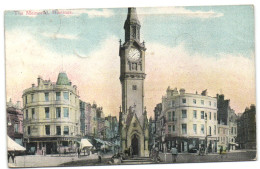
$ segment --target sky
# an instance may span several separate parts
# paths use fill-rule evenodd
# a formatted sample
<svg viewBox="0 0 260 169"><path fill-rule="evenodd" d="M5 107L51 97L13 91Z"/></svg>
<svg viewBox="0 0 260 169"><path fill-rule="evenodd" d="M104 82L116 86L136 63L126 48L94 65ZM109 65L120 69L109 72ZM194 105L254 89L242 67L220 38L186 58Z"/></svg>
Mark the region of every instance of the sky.
<svg viewBox="0 0 260 169"><path fill-rule="evenodd" d="M255 90L255 71L254 10L252 6L204 6L202 7L179 7L137 8L137 12L141 25L141 41L146 41L146 56L145 103L149 116L153 116L153 109L165 94L168 86L180 88L185 88L188 93L200 92L207 89L210 96L214 96L218 93L224 94L226 99L230 99L231 107L238 113L243 112L246 107L255 104L256 97ZM119 47L119 39L124 40L124 31L123 27L127 14L127 8L108 8L106 9L86 9L68 10L10 11L5 11L5 43L6 65L6 96L14 101L21 100L23 90L30 87L32 83L36 83L38 75L55 82L60 71L65 71L72 83L78 86L80 98L84 101L92 103L95 101L98 105L103 107L105 114L118 115L121 98L121 85L119 79L120 68Z"/></svg>

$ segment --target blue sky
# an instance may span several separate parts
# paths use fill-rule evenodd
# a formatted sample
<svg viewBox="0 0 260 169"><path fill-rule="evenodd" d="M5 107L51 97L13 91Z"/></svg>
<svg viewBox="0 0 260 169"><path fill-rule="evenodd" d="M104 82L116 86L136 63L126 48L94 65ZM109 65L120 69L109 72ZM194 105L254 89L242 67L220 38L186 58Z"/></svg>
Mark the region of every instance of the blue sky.
<svg viewBox="0 0 260 169"><path fill-rule="evenodd" d="M254 15L252 6L217 6L211 7L206 6L202 7L185 7L185 9L195 12L198 11L212 11L216 13L222 13L224 16L209 18L182 16L174 14L164 14L145 16L142 20L142 30L143 37L147 43L156 42L173 47L183 42L187 44L187 49L191 52L197 52L205 54L208 56L218 56L218 53L240 53L247 57L254 49ZM59 15L55 15L30 17L15 15L13 11L6 12L5 17L5 30L18 29L22 29L31 33L44 45L58 53L72 53L76 50L81 53L86 55L99 48L102 41L110 36L114 36L120 39L124 39L123 25L126 18L126 14L127 9L123 8L118 8L114 9L109 9L114 13L109 17L90 17L85 13L78 16L66 17ZM55 34L55 33L72 35L78 37L74 39L66 39L60 38L52 39L42 35L44 33ZM147 11L153 12L153 8L147 8ZM140 7L136 12L143 10ZM101 11L103 9L96 9Z"/></svg>

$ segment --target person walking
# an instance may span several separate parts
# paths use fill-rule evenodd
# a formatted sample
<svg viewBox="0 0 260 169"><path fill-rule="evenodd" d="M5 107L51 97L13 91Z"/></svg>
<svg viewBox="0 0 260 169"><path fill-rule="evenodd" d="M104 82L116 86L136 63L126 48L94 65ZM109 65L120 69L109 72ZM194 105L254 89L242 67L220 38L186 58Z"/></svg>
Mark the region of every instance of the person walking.
<svg viewBox="0 0 260 169"><path fill-rule="evenodd" d="M129 149L130 157L131 158L133 158L133 149L131 145Z"/></svg>
<svg viewBox="0 0 260 169"><path fill-rule="evenodd" d="M172 162L176 162L177 158L178 152L177 148L175 146L171 149L172 157Z"/></svg>
<svg viewBox="0 0 260 169"><path fill-rule="evenodd" d="M81 153L79 146L77 149L78 158L80 158L80 151Z"/></svg>
<svg viewBox="0 0 260 169"><path fill-rule="evenodd" d="M219 153L220 152L221 159L224 157L222 156L223 150L223 146L221 146L220 149Z"/></svg>

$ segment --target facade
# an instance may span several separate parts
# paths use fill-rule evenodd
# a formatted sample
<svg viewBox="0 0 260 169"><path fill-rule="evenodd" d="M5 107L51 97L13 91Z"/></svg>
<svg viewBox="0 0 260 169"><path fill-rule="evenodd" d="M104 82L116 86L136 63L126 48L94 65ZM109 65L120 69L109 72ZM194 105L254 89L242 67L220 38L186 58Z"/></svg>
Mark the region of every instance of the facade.
<svg viewBox="0 0 260 169"><path fill-rule="evenodd" d="M72 85L68 78L66 73L60 72L56 83L53 83L49 80L44 80L40 77L38 77L37 82L37 87L33 83L31 88L24 89L22 98L23 98L24 127L24 140L27 151L31 153L42 154L59 153L68 151L72 150L75 145L77 140L80 136L80 118L79 97L76 85Z"/></svg>
<svg viewBox="0 0 260 169"><path fill-rule="evenodd" d="M20 102L18 100L17 104L13 104L11 100L10 98L10 100L6 105L7 121L6 119L7 125L7 135L11 138L16 142L21 145L23 145L23 114L20 106Z"/></svg>
<svg viewBox="0 0 260 169"><path fill-rule="evenodd" d="M219 136L219 149L221 145L223 148L231 151L236 149L236 145L237 145L236 141L237 135L237 118L238 118L233 109L231 109L230 104L230 100L225 100L224 96L222 93L221 95L217 95L218 119ZM227 133L226 130L226 129L228 129Z"/></svg>
<svg viewBox="0 0 260 169"><path fill-rule="evenodd" d="M162 110L157 120L159 123L156 127L158 146L161 151L166 151L176 146L179 152L188 152L194 148L198 149L201 147L207 148L208 152L217 152L217 99L213 97L208 96L206 90L199 94L185 93L184 89L177 90L177 88L173 89L169 87L167 88L166 95L162 97ZM157 106L155 113L159 112Z"/></svg>
<svg viewBox="0 0 260 169"><path fill-rule="evenodd" d="M256 109L255 105L251 105L250 108L246 108L244 112L238 119L238 131L237 142L239 143L239 147L242 149L256 149Z"/></svg>
<svg viewBox="0 0 260 169"><path fill-rule="evenodd" d="M122 88L122 110L120 110L119 121L120 129L121 150L123 151L129 149L131 145L133 149L133 155L140 156L149 156L148 143L148 124L147 113L144 106L144 80L146 75L145 72L145 51L146 49L144 43L140 43L140 30L141 26L136 13L136 8L128 8L128 13L127 18L124 25L125 33L125 41L122 45L120 40L119 54L120 58L120 80Z"/></svg>

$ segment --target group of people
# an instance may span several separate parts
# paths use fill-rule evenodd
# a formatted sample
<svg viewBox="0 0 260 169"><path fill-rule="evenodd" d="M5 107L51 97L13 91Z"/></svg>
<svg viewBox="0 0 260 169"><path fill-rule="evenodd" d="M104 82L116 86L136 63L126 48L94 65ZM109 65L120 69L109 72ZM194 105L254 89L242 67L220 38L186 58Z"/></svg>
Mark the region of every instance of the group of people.
<svg viewBox="0 0 260 169"><path fill-rule="evenodd" d="M125 149L124 154L127 155L127 156L132 158L133 156L133 149L131 145L128 149Z"/></svg>
<svg viewBox="0 0 260 169"><path fill-rule="evenodd" d="M9 162L10 157L11 157L13 164L15 161L15 153L13 152L8 152L8 164Z"/></svg>

